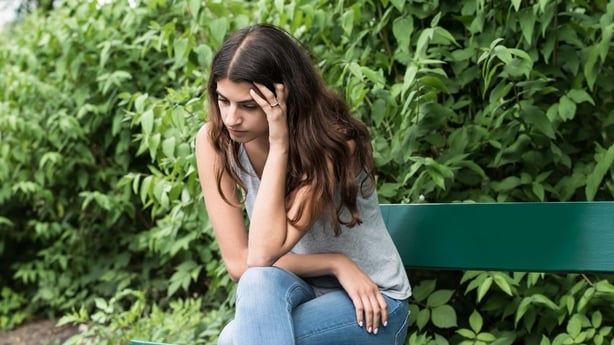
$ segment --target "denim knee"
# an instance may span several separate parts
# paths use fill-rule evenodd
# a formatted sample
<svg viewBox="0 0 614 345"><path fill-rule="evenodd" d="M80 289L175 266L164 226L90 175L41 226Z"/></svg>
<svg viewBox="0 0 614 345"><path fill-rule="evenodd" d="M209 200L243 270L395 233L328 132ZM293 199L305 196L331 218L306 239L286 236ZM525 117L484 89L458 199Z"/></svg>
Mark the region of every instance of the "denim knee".
<svg viewBox="0 0 614 345"><path fill-rule="evenodd" d="M238 283L237 292L237 306L242 305L246 307L253 303L256 306L260 306L280 302L287 305L294 305L312 297L313 292L310 286L299 277L292 273L281 268L275 267L251 267L246 270L241 277Z"/></svg>
<svg viewBox="0 0 614 345"><path fill-rule="evenodd" d="M249 267L242 275L239 280L237 288L237 294L239 295L243 292L247 292L265 288L273 288L278 282L277 276L284 273L282 269L275 267ZM268 290L259 290L263 292Z"/></svg>
<svg viewBox="0 0 614 345"><path fill-rule="evenodd" d="M230 321L223 329L220 334L217 341L217 345L233 345L234 327L234 321Z"/></svg>

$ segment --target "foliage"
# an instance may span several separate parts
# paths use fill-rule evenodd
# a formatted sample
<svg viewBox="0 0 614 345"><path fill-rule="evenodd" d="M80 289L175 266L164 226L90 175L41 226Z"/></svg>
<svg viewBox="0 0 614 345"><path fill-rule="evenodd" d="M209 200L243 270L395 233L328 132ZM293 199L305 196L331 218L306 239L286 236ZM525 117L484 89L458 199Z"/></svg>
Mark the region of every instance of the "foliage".
<svg viewBox="0 0 614 345"><path fill-rule="evenodd" d="M1 60L0 145L0 253L7 264L2 266L2 282L23 293L35 309L68 310L84 303L91 305L95 296L110 296L128 286L139 286L151 297L163 300L181 289L182 295L225 294L229 282L214 246L194 172L191 137L202 116L202 100L198 99L203 74L193 66L205 64L210 49L201 47L202 53L192 61L180 60L171 47L178 48L183 40L210 35L194 25L174 21L185 14L185 5L150 2L149 6L131 8L122 1L97 8L94 2L69 1L47 17L33 16L15 30L13 40L2 44ZM134 119L133 110L142 111L147 115ZM159 132L149 137L154 121ZM142 127L144 134L136 134Z"/></svg>
<svg viewBox="0 0 614 345"><path fill-rule="evenodd" d="M485 271L467 271L460 274L460 285L456 275L453 279L423 279L415 288L411 308L410 344L445 345L449 344L470 345L495 344L513 344L517 343L547 345L553 344L613 344L614 340L611 324L614 317L610 307L614 299L614 285L610 282L612 277L595 275L591 276L576 274L561 275L538 273L509 273Z"/></svg>
<svg viewBox="0 0 614 345"><path fill-rule="evenodd" d="M0 330L11 329L25 320L30 315L30 311L28 310L26 300L23 295L19 294L7 287L3 287L0 291Z"/></svg>
<svg viewBox="0 0 614 345"><path fill-rule="evenodd" d="M452 201L551 201L610 200L614 195L614 73L611 40L614 29L614 3L603 0L588 3L575 0L508 1L468 0L453 2L415 0L332 2L315 0L255 1L144 0L133 7L123 0L98 7L94 2L67 0L45 15L31 15L0 43L0 255L0 283L11 290L0 306L26 299L36 312L70 312L64 322L91 322L93 327L74 342L118 343L139 335L154 340L200 343L216 332L230 316L222 305L232 304L232 284L226 275L204 210L194 165L193 137L206 117L202 90L213 53L229 32L253 22L267 22L280 25L299 38L314 55L328 83L346 97L356 115L371 126L381 202ZM611 289L607 277L529 273L477 272L409 273L415 287L410 343L522 343L542 345L581 342L612 343ZM172 324L186 325L187 329L172 331ZM13 312L1 310L0 318ZM188 316L201 315L202 322Z"/></svg>
<svg viewBox="0 0 614 345"><path fill-rule="evenodd" d="M366 2L343 8L331 6L330 13L339 12L342 19L337 25L334 15L322 17L306 36L318 38L308 42L325 61L323 68L332 84L345 93L358 115L372 126L377 163L380 169L381 199L393 201L417 201L420 195L437 202L464 200L485 201L523 201L610 200L614 194L614 114L612 110L612 61L611 44L614 4L603 1L586 4L573 1L506 2L484 1L466 1L455 3L390 1L381 3ZM308 15L286 8L286 12L303 18Z"/></svg>
<svg viewBox="0 0 614 345"><path fill-rule="evenodd" d="M156 304L148 305L146 298L140 291L123 290L109 300L98 298L95 303L95 311L91 314L84 308L64 316L58 324L87 324L87 329L64 342L65 345L75 345L104 344L109 345L126 344L133 339L140 339L150 341L168 341L178 344L211 344L217 337L219 330L232 313L230 308L210 309L203 313L203 303L202 299L189 298L176 300L170 303L169 308L162 309Z"/></svg>

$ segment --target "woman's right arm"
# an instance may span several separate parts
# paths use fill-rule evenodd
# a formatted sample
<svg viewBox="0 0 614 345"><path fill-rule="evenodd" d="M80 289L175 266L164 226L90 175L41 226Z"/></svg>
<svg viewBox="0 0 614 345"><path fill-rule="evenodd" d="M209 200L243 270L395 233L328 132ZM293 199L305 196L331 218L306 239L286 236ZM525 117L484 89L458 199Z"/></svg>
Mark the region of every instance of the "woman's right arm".
<svg viewBox="0 0 614 345"><path fill-rule="evenodd" d="M207 123L199 131L196 137L195 149L199 178L209 219L211 223L227 270L232 280L237 281L247 268L247 233L242 210L227 203L219 194L215 174L215 167L221 164L212 144ZM221 187L226 197L235 205L239 204L236 185L226 172L222 177Z"/></svg>

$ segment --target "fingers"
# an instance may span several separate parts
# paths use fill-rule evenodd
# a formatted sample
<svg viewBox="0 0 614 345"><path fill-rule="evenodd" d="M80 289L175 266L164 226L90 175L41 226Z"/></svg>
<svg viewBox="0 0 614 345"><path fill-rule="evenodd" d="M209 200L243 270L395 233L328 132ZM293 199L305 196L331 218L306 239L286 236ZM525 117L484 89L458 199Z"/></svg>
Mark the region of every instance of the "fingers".
<svg viewBox="0 0 614 345"><path fill-rule="evenodd" d="M360 327L364 327L368 333L377 334L380 326L387 326L388 322L387 303L377 288L376 291L371 291L370 293L360 294L352 298L355 308L357 321Z"/></svg>
<svg viewBox="0 0 614 345"><path fill-rule="evenodd" d="M381 312L379 304L376 297L372 295L367 295L365 303L365 315L366 329L368 333L377 334L379 329L380 319Z"/></svg>
<svg viewBox="0 0 614 345"><path fill-rule="evenodd" d="M251 94L252 98L256 101L263 110L267 110L267 108L272 108L281 107L285 108L285 97L286 99L284 84L274 84L275 92L274 93L262 84L254 82L253 84L255 87L251 89Z"/></svg>
<svg viewBox="0 0 614 345"><path fill-rule="evenodd" d="M286 99L285 89L284 84L278 83L280 84L274 84L275 89L275 93L277 96L277 100L285 103Z"/></svg>
<svg viewBox="0 0 614 345"><path fill-rule="evenodd" d="M386 327L388 324L388 315L387 304L380 292L377 296L377 301L381 312L381 316L380 318L383 326Z"/></svg>

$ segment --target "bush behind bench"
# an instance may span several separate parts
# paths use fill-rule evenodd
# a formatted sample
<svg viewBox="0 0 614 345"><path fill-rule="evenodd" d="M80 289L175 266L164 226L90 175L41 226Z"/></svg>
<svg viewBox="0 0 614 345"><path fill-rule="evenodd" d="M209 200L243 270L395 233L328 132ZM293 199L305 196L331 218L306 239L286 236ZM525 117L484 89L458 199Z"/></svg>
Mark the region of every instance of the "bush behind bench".
<svg viewBox="0 0 614 345"><path fill-rule="evenodd" d="M228 32L250 23L265 21L285 27L313 51L328 82L349 100L354 111L372 130L382 202L451 201L548 201L611 200L614 195L614 130L612 37L614 4L603 0L586 3L569 0L528 2L459 1L455 2L355 1L347 4L316 1L273 2L151 1L132 9L123 0L97 8L95 4L68 0L49 13L32 15L0 39L0 252L1 268L0 327L11 327L31 315L53 313L68 314L67 321L90 320L104 339L132 339L137 331L149 340L208 342L223 322L185 321L194 299L203 301L198 309L211 316L232 305L232 284L225 273L204 211L194 168L192 139L205 116L202 89L212 54ZM501 344L516 342L548 344L575 341L612 342L611 287L604 276L454 272L410 272L416 291L413 303L412 344L433 341L438 343L487 342L495 334ZM189 325L187 330L159 327L164 310L179 324ZM136 304L132 291L142 291L142 304ZM127 330L136 319L142 327ZM203 315L202 320L220 319Z"/></svg>

